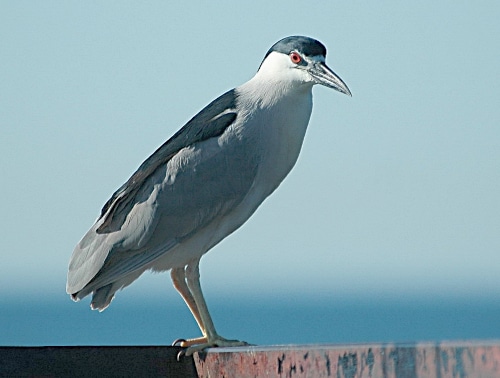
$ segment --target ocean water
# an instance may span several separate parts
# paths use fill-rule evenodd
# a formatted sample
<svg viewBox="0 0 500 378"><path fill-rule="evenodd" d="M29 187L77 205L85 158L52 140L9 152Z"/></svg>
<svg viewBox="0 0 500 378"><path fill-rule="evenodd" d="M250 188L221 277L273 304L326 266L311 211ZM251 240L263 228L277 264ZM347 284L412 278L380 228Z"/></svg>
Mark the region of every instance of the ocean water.
<svg viewBox="0 0 500 378"><path fill-rule="evenodd" d="M474 339L500 339L500 303L497 299L457 298L358 298L316 298L289 295L270 298L248 298L243 295L231 297L209 297L208 304L218 331L223 336L262 345L291 344L432 341ZM89 310L88 301L73 303L65 296L43 300L26 298L12 299L0 299L0 346L69 345L168 345L176 338L199 337L199 330L187 308L179 298L160 298L156 300L121 296L103 313Z"/></svg>

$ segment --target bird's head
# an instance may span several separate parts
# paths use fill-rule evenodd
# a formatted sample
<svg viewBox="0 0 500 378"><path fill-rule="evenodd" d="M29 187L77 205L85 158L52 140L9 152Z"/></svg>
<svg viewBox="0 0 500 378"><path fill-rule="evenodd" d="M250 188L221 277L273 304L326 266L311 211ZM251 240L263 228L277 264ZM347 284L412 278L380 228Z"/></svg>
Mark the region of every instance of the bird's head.
<svg viewBox="0 0 500 378"><path fill-rule="evenodd" d="M325 63L326 53L326 48L322 43L312 38L301 36L291 36L283 39L274 44L268 51L263 60L259 68L257 75L272 81L278 81L283 84L288 83L291 85L296 84L307 84L311 86L315 84L320 84L338 91L347 95L351 96L351 92L341 78L332 71Z"/></svg>

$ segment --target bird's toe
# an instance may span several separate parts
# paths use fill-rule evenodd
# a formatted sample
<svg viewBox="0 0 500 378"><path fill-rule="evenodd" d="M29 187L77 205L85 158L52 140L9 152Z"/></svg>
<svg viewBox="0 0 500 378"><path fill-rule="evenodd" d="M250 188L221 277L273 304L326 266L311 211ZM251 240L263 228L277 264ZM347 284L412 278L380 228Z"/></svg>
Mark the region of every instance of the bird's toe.
<svg viewBox="0 0 500 378"><path fill-rule="evenodd" d="M190 345L183 351L185 356L190 356L197 352L201 352L208 348L217 347L236 347L247 346L252 345L246 342L237 340L229 340L219 336L217 337L202 343L194 344ZM180 345L184 346L183 344Z"/></svg>

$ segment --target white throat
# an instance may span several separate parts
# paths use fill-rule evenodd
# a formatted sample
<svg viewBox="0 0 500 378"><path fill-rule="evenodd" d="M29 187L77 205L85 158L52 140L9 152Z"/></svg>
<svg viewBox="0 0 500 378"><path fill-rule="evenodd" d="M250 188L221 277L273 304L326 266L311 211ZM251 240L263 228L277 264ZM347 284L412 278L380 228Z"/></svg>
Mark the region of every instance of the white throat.
<svg viewBox="0 0 500 378"><path fill-rule="evenodd" d="M311 90L314 83L313 79L305 70L296 68L290 61L288 56L273 52L264 60L259 70L252 79L247 82L236 89L238 93L247 98L259 103L260 107L268 107L276 104L286 97L296 97L311 96Z"/></svg>

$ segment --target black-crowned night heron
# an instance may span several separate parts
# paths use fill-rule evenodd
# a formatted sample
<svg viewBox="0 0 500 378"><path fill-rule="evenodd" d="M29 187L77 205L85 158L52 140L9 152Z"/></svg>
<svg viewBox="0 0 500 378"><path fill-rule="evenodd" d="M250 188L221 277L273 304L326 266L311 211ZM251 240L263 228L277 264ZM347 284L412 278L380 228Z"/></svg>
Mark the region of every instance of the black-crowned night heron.
<svg viewBox="0 0 500 378"><path fill-rule="evenodd" d="M217 334L202 293L199 278L199 261L204 254L243 224L266 198L277 188L293 167L298 157L312 111L312 87L318 83L350 96L349 87L325 64L326 48L318 41L304 36L293 36L282 39L271 47L265 56L255 76L244 84L227 92L209 104L152 154L137 170L126 183L119 188L105 204L97 221L76 247L70 260L66 292L76 301L92 293L91 308L101 311L107 308L117 291L132 283L146 270L170 271L173 284L188 306L201 329L202 337L183 341L180 345L188 347L187 354L212 346L238 346L246 343L225 339Z"/></svg>

